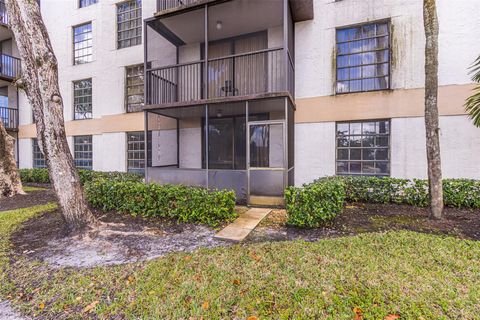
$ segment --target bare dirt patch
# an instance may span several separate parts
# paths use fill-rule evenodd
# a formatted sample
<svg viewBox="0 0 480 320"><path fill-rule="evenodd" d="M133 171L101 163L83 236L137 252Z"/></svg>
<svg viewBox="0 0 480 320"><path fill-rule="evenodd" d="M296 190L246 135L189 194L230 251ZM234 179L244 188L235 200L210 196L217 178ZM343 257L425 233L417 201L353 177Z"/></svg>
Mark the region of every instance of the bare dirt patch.
<svg viewBox="0 0 480 320"><path fill-rule="evenodd" d="M52 202L56 202L57 200L55 193L50 189L46 189L44 190L40 190L29 192L25 195L17 195L13 197L7 198L2 198L0 201L0 211L4 211L25 208L37 205L41 205L46 204Z"/></svg>
<svg viewBox="0 0 480 320"><path fill-rule="evenodd" d="M287 215L285 210L273 210L252 233L249 238L251 242L293 240L302 239L308 241L314 241L323 238L345 235L353 235L361 233L395 230L408 230L420 232L451 235L467 239L480 240L480 210L473 210L445 207L445 218L441 220L435 220L429 219L429 209L402 205L380 204L368 204L356 203L347 205L342 213L332 222L321 228L309 229L302 229L286 226Z"/></svg>
<svg viewBox="0 0 480 320"><path fill-rule="evenodd" d="M101 221L109 225L105 228L101 228L80 237L68 235L66 226L61 214L57 211L44 214L25 223L11 238L15 248L16 254L25 256L30 259L42 261L53 267L76 267L85 268L102 265L113 265L147 260L159 257L171 252L183 251L187 252L206 247L211 248L229 244L214 239L215 230L201 225L177 223L171 220L151 218L147 219L114 212L105 213L97 211L93 212Z"/></svg>
<svg viewBox="0 0 480 320"><path fill-rule="evenodd" d="M189 252L203 247L210 248L231 244L214 238L216 230L202 225L179 223L166 219L133 217L129 215L112 212L106 213L94 210L94 214L103 222L108 224L108 228L104 228L90 233L83 237L73 237L68 235L65 223L59 212L46 213L23 224L22 228L13 235L12 241L17 255L25 256L30 259L42 261L53 267L91 267L101 265L113 265L147 260L159 257L168 253L182 251ZM480 210L469 210L453 208L445 208L446 219L438 220L429 219L429 209L397 205L365 204L356 203L347 205L342 213L332 222L320 228L310 229L302 229L286 226L286 210L274 209L249 236L245 242L284 241L295 240L316 241L320 239L370 232L394 230L409 230L421 232L452 235L463 238L480 240ZM25 196L19 196L6 200L2 200L0 208L22 208L55 201L55 196L51 189L31 192ZM236 207L238 213L244 212L247 207Z"/></svg>
<svg viewBox="0 0 480 320"><path fill-rule="evenodd" d="M4 302L0 302L0 319L5 320L24 320L31 319L22 316L15 310L12 307L9 301L2 301Z"/></svg>

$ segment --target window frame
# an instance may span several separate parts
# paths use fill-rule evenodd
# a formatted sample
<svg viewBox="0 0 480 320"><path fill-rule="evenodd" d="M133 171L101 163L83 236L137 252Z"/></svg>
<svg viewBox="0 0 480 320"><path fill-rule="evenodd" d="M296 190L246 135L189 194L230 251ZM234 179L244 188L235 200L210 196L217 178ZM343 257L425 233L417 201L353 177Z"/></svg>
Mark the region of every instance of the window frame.
<svg viewBox="0 0 480 320"><path fill-rule="evenodd" d="M116 49L118 50L136 46L142 45L143 41L143 22L142 17L143 19L142 11L143 5L142 0L125 0L115 4L115 14L116 21L115 19L116 33ZM140 16L133 19L128 19L129 22L139 18L140 22L136 28L140 28L140 35L131 38L120 40L119 33L127 32L135 29L120 30L119 26L121 22L119 22L119 14L125 14L125 12L119 13L119 7L130 2L139 2L141 6L133 10L128 11L126 12L130 12L135 10L139 10ZM127 46L120 46L119 44L127 40L132 41L130 40L138 38L141 40L139 42L133 45L131 44Z"/></svg>
<svg viewBox="0 0 480 320"><path fill-rule="evenodd" d="M72 26L72 59L73 65L81 65L93 62L93 22L92 21L88 21L77 25ZM82 58L88 56L92 58L88 61L77 63L75 57L75 51L79 51L84 49L75 49L75 45L76 43L80 43L84 41L89 41L87 40L92 40L92 45L86 48L91 48L91 54L87 55L81 56ZM91 39L84 40L79 42L75 42L75 29L83 26L87 25L90 24L91 28L90 32L91 34Z"/></svg>
<svg viewBox="0 0 480 320"><path fill-rule="evenodd" d="M362 176L391 177L391 146L392 124L391 119L367 119L365 120L339 121L335 122L335 175L340 176ZM371 123L374 122L388 122L388 134L377 133L368 135L366 136L380 137L388 137L388 145L385 147L364 147L363 145L360 147L339 147L338 141L340 137L338 127L339 124L349 124L349 132L350 130L350 125L356 123L362 124L362 129L360 134L349 134L345 136L365 136L363 132L363 123ZM363 152L360 160L350 160L350 149L362 150L367 149L387 149L387 160L363 160ZM388 173L363 173L363 163L370 163L384 162L388 164ZM352 173L349 168L347 172L338 172L338 162L346 162L350 164L352 162L358 162L362 165L359 173ZM338 159L338 153L339 149L348 150L349 152L349 160Z"/></svg>
<svg viewBox="0 0 480 320"><path fill-rule="evenodd" d="M80 135L78 136L73 136L73 155L75 167L79 169L89 170L93 170L93 136L91 135ZM77 144L76 140L78 139L82 139L87 138L90 140L90 151L80 150L82 151L77 151L76 148ZM90 161L91 166L79 166L76 161L82 161L82 160L86 161ZM90 153L91 157L90 158L86 157L77 158L77 152L79 153L83 153L87 152ZM83 143L82 145L89 145L84 143Z"/></svg>
<svg viewBox="0 0 480 320"><path fill-rule="evenodd" d="M142 108L145 104L145 68L144 63L139 63L141 64L137 64L126 66L125 67L125 79L124 77L125 84L124 89L125 95L124 93L125 105L125 109L126 113L131 113L140 112L143 110L129 111L129 107L128 98L130 96L134 96L128 94L128 87L129 89L128 80L129 78L128 73L128 69L131 68L136 68L141 67L142 69L143 82L142 85L143 96L142 100ZM134 77L139 77L137 76L139 75L135 76Z"/></svg>
<svg viewBox="0 0 480 320"><path fill-rule="evenodd" d="M38 142L38 138L32 138L32 168L47 168L46 160L45 157L41 151ZM38 164L38 161L43 162L43 165L36 165L37 162ZM36 158L36 154L37 155L40 154L40 158ZM37 148L38 150L38 151L36 150Z"/></svg>
<svg viewBox="0 0 480 320"><path fill-rule="evenodd" d="M83 79L72 81L73 99L72 98L73 106L73 121L94 119L93 118L93 78L87 78ZM75 83L83 81L87 81L85 80L90 80L90 84L91 84L90 88L91 92L90 94L91 100L91 111L90 109L91 117L89 118L77 118L76 115L76 107L75 98L76 100L75 91L76 91L75 87ZM85 97L87 96L82 96Z"/></svg>
<svg viewBox="0 0 480 320"><path fill-rule="evenodd" d="M95 2L90 2L90 3L84 6L81 6L82 1L85 1L83 0L78 0L77 3L78 9L85 8L98 3L98 0L87 0L89 1L93 1Z"/></svg>
<svg viewBox="0 0 480 320"><path fill-rule="evenodd" d="M136 173L143 175L145 175L145 167L146 161L145 156L145 152L147 144L147 141L145 141L145 131L133 131L131 132L126 132L126 170L127 172ZM129 165L129 161L138 161L138 159L130 159L129 155L130 155L131 151L133 153L137 152L140 154L142 154L143 158L144 166L141 168L134 168L130 169ZM138 143L142 140L136 141L129 141L129 136L134 134L139 134L143 135L143 139L144 149L142 150L138 149L132 150L129 149L129 146L136 143Z"/></svg>
<svg viewBox="0 0 480 320"><path fill-rule="evenodd" d="M335 40L335 45L334 50L335 54L334 89L334 94L337 95L371 92L385 91L392 90L392 33L393 31L391 18L377 20L358 23L344 26L336 27L334 36ZM380 51L388 51L388 62L360 65L356 67L361 67L371 65L379 65L388 63L388 75L386 76L362 77L357 79L355 78L352 80L364 80L388 77L388 83L387 88L379 89L364 90L362 84L362 90L357 91L339 92L338 87L338 83L344 81L352 81L351 77L347 80L338 80L338 65L339 51L338 46L340 44L364 40L376 38L380 38L388 36L388 49L380 49L361 51L353 53L345 54L346 56L356 54ZM338 32L342 30L367 26L370 25L376 25L379 24L387 24L388 34L379 36L377 35L370 37L346 41L338 42ZM352 67L343 67L339 69L347 69Z"/></svg>

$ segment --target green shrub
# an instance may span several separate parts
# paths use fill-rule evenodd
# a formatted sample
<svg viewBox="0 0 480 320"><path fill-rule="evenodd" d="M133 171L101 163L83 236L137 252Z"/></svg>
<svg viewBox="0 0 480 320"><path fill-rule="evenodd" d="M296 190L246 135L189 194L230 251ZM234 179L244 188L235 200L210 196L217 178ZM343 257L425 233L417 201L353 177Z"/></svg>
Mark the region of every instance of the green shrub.
<svg viewBox="0 0 480 320"><path fill-rule="evenodd" d="M32 169L19 169L19 172L22 183L48 183L50 182L49 178L49 174L47 169L43 169L36 168Z"/></svg>
<svg viewBox="0 0 480 320"><path fill-rule="evenodd" d="M457 207L480 208L480 180L462 179L445 179L443 181L444 201L445 205Z"/></svg>
<svg viewBox="0 0 480 320"><path fill-rule="evenodd" d="M345 184L346 200L350 202L379 203L386 203L405 204L420 207L427 207L429 204L429 198L428 181L419 179L401 179L385 177L337 177L336 179L341 179ZM445 206L450 206L468 208L480 208L480 180L458 179L443 179L444 199Z"/></svg>
<svg viewBox="0 0 480 320"><path fill-rule="evenodd" d="M300 188L296 187L288 187L285 191L285 199L287 214L287 224L294 226L306 228L312 228L317 227L324 223L333 219L342 212L345 199L345 183L340 179L327 178L318 180L313 183Z"/></svg>
<svg viewBox="0 0 480 320"><path fill-rule="evenodd" d="M115 181L127 181L140 182L143 180L143 176L134 173L122 172L106 172L87 170L78 170L79 174L81 183L83 185L91 181L98 179L105 179Z"/></svg>
<svg viewBox="0 0 480 320"><path fill-rule="evenodd" d="M120 172L104 172L88 170L83 170L78 170L80 181L82 185L90 181L97 179L106 179L118 181L142 181L143 177L140 175L132 173ZM19 171L21 179L23 183L50 183L49 175L47 169L43 168L35 168L33 169L20 169Z"/></svg>
<svg viewBox="0 0 480 320"><path fill-rule="evenodd" d="M237 216L234 211L235 203L235 192L226 190L210 191L204 188L182 186L184 185L161 185L153 183L148 184L132 181L119 181L104 179L95 179L85 184L85 190L88 201L94 207L106 211L113 210L135 216L139 215L143 217L163 217L176 219L181 222L197 222L216 227L221 222L231 220Z"/></svg>
<svg viewBox="0 0 480 320"><path fill-rule="evenodd" d="M342 179L345 184L346 196L348 201L355 202L380 203L398 203L402 202L402 191L408 183L407 180L391 178L382 178L362 176L356 177L338 177L338 179Z"/></svg>

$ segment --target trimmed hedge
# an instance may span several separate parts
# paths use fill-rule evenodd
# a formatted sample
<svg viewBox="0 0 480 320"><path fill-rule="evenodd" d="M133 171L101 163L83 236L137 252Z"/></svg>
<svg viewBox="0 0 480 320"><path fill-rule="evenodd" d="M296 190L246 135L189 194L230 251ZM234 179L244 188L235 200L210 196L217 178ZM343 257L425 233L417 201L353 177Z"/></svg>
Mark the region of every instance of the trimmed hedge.
<svg viewBox="0 0 480 320"><path fill-rule="evenodd" d="M285 199L287 214L288 214L287 223L289 225L306 228L311 228L318 227L322 224L335 218L338 214L342 212L345 199L345 186L343 181L339 179L322 179L301 188L295 187L288 187L285 191Z"/></svg>
<svg viewBox="0 0 480 320"><path fill-rule="evenodd" d="M43 169L35 168L33 169L19 169L19 172L22 183L50 183L48 169Z"/></svg>
<svg viewBox="0 0 480 320"><path fill-rule="evenodd" d="M118 181L133 181L140 182L144 178L140 175L132 173L120 172L104 172L88 170L83 170L78 170L81 184L83 185L86 183L96 179L106 179ZM23 183L50 183L49 174L47 168L35 168L33 169L19 169L20 176Z"/></svg>
<svg viewBox="0 0 480 320"><path fill-rule="evenodd" d="M427 207L429 203L428 181L419 179L410 180L385 177L340 177L332 179L340 179L344 181L346 193L346 200L350 202L381 203L385 204L389 203L402 204L406 204L419 207ZM467 208L480 208L480 181L468 179L443 179L444 199L444 204L447 206Z"/></svg>
<svg viewBox="0 0 480 320"><path fill-rule="evenodd" d="M97 179L85 184L85 190L88 202L94 207L106 211L113 210L124 213L128 213L134 216L171 218L183 222L197 222L212 226L217 226L222 222L236 218L235 208L235 192L226 190L210 191L204 188L179 185L161 185L153 183L148 184L131 181L117 181L105 179Z"/></svg>
<svg viewBox="0 0 480 320"><path fill-rule="evenodd" d="M385 177L375 177L349 176L347 177L330 177L317 179L313 183L305 185L301 188L289 187L285 190L285 199L288 218L286 223L299 227L317 227L334 218L343 210L344 201L369 203L394 204L403 204L426 208L429 204L428 181L419 179L410 180ZM480 208L480 181L468 179L443 179L444 205L462 208Z"/></svg>

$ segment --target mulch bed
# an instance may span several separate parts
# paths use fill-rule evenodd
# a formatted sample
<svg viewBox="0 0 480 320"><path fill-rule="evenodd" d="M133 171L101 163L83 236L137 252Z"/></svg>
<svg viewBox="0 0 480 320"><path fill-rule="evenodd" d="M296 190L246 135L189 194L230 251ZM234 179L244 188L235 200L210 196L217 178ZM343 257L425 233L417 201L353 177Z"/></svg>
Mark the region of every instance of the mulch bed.
<svg viewBox="0 0 480 320"><path fill-rule="evenodd" d="M429 209L402 205L364 204L352 204L345 209L344 213L338 216L334 223L334 227L339 228L345 228L350 231L356 233L389 230L397 230L401 229L422 232L451 235L467 239L480 240L480 210L466 209L462 209L450 207L446 207L444 212L445 218L440 220L431 219Z"/></svg>
<svg viewBox="0 0 480 320"><path fill-rule="evenodd" d="M162 256L171 252L188 252L203 248L210 248L228 245L228 243L214 239L215 230L202 225L179 223L173 220L158 218L150 218L146 219L116 212L109 212L105 213L97 210L92 210L93 214L102 222L109 224L106 231L102 229L91 231L84 235L69 235L65 222L59 211L57 210L39 216L24 223L21 228L13 234L11 239L15 255L23 256L33 260L41 260L54 267L74 267L85 268L102 265L112 265L147 260Z"/></svg>
<svg viewBox="0 0 480 320"><path fill-rule="evenodd" d="M42 214L38 218L29 220L22 225L22 228L15 232L12 237L12 242L14 245L16 253L22 253L28 251L35 251L47 247L49 242L62 239L68 236L68 230L65 222L59 210ZM92 210L93 214L101 221L107 223L123 224L127 226L129 232L140 231L146 229L154 230L156 234L169 233L181 233L189 224L180 224L173 221L159 218L153 218L145 219L140 217L136 217L126 214L122 214L115 212L102 212L98 210Z"/></svg>
<svg viewBox="0 0 480 320"><path fill-rule="evenodd" d="M75 266L76 260L84 256L92 256L91 260L86 259L78 266L85 267L101 264L114 264L154 258L174 251L191 251L203 247L217 247L231 244L214 239L215 230L200 225L179 223L168 219L135 217L125 214L92 210L94 214L100 221L111 224L123 225L117 231L140 234L136 235L115 235L101 236L93 242L82 247L78 241L69 237L65 223L59 210L42 215L23 224L22 228L15 233L12 238L16 254L27 256L33 259L45 260L53 265L64 266ZM251 233L246 242L255 242L297 240L314 241L325 238L353 235L369 232L379 232L393 230L407 230L429 233L451 235L462 238L480 240L480 210L470 210L454 208L445 208L445 218L441 220L429 219L429 209L398 205L368 204L355 203L347 205L342 213L332 222L322 227L313 229L302 229L286 226L286 210L275 210ZM49 189L31 192L26 195L0 201L1 210L17 209L56 201L53 191ZM107 250L110 255L104 258L100 252L98 257L94 248L112 244L112 248ZM246 209L239 206L236 210Z"/></svg>
<svg viewBox="0 0 480 320"><path fill-rule="evenodd" d="M57 200L55 193L50 189L43 190L33 191L25 195L17 195L13 197L9 198L4 198L0 200L0 211L14 210L38 205L42 205L53 202L56 202ZM45 185L31 185L36 186L45 187Z"/></svg>
<svg viewBox="0 0 480 320"><path fill-rule="evenodd" d="M429 233L450 235L473 240L480 240L480 210L461 209L448 207L445 208L445 218L441 220L434 220L429 218L429 208L420 208L404 205L382 204L370 204L356 203L347 205L342 213L331 223L321 228L309 229L301 229L285 226L286 218L286 210L275 210L263 221L250 237L250 241L285 240L303 239L309 241L313 241L326 237L348 235L352 235L369 232L377 232L393 230L408 230Z"/></svg>

